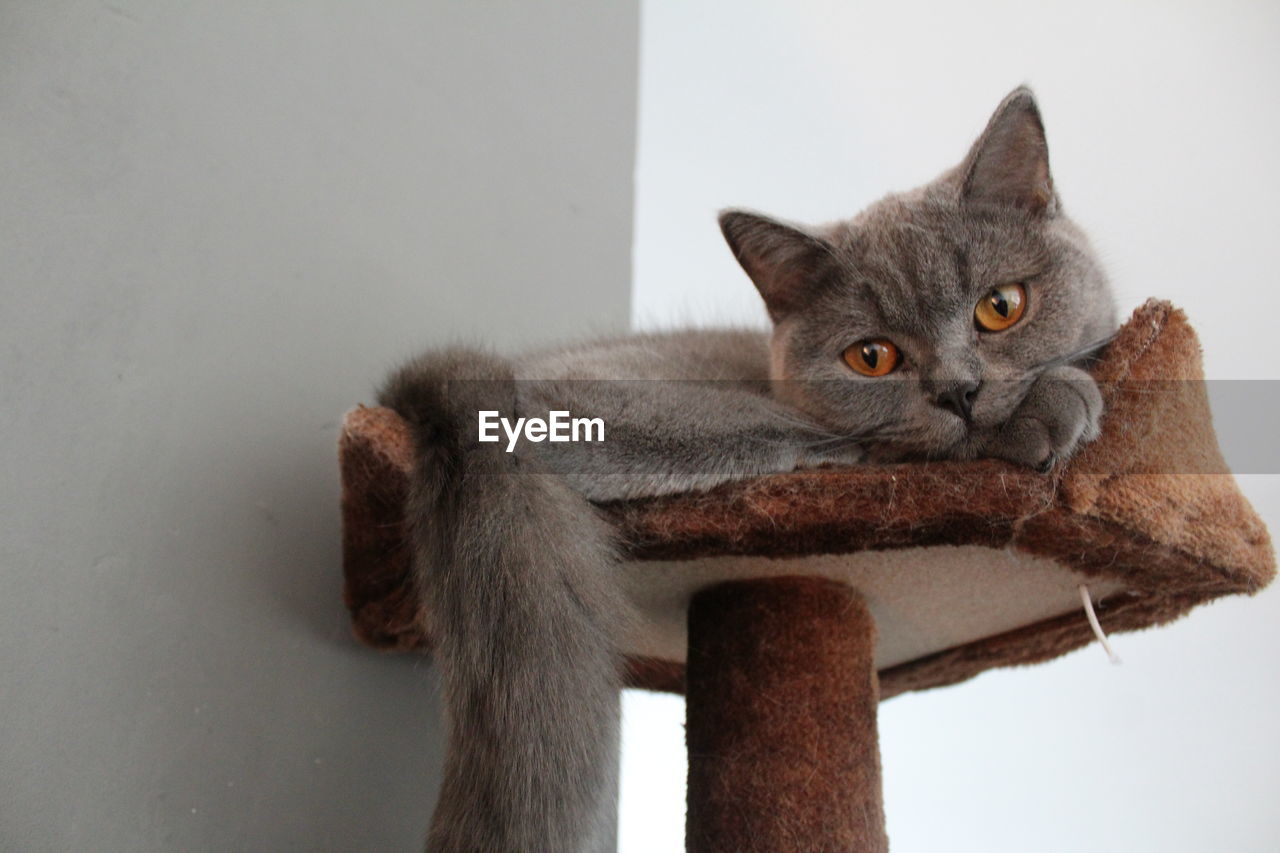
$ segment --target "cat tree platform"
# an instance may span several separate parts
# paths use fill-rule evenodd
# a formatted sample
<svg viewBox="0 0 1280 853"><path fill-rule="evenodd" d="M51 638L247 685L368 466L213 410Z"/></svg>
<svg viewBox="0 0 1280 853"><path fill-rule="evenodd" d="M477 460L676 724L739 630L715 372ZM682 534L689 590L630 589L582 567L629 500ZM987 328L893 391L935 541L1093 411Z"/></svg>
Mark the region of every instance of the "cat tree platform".
<svg viewBox="0 0 1280 853"><path fill-rule="evenodd" d="M1081 607L1080 585L1088 586L1103 628L1111 633L1161 625L1218 596L1258 591L1274 577L1275 561L1267 531L1226 470L1210 420L1196 337L1180 311L1154 300L1136 311L1093 369L1106 403L1102 437L1046 476L993 460L809 470L729 484L710 491L604 505L625 543L624 580L643 617L627 641L629 686L687 694L690 763L687 849L697 851L884 850L875 703L898 693L960 682L992 667L1043 662L1089 643L1094 636ZM345 595L359 640L389 651L430 651L431 620L414 588L404 513L413 445L405 424L389 409L359 407L346 416L340 443Z"/></svg>

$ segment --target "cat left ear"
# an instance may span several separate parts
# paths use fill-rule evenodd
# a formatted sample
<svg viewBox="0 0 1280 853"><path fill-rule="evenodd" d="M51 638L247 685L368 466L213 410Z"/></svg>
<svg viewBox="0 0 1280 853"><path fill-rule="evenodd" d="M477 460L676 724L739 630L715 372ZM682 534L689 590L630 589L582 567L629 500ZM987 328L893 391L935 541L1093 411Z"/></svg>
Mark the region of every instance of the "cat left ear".
<svg viewBox="0 0 1280 853"><path fill-rule="evenodd" d="M795 227L752 212L730 210L720 213L719 222L722 232L734 255L760 292L771 318L776 321L805 303L812 290L832 261L831 248L820 238Z"/></svg>
<svg viewBox="0 0 1280 853"><path fill-rule="evenodd" d="M969 202L998 204L1016 207L1037 215L1050 215L1056 211L1057 203L1049 166L1047 146L1042 120L1033 94L1027 87L1019 87L1007 96L993 114L986 129L975 143L960 170L962 198Z"/></svg>

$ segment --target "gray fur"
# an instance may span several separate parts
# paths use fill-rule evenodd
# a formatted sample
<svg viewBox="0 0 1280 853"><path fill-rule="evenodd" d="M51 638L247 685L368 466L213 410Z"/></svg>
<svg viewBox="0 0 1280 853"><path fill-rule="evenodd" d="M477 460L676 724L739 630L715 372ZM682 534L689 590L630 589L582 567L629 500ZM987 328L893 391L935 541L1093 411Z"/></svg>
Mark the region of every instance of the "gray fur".
<svg viewBox="0 0 1280 853"><path fill-rule="evenodd" d="M885 198L849 221L808 229L738 210L722 213L721 224L730 247L766 301L774 332L692 331L622 337L509 359L455 349L415 360L393 376L379 397L413 424L420 457L411 503L418 571L428 600L450 715L450 749L444 785L428 839L428 851L587 851L609 846L604 834L616 787L619 639L630 617L615 580L615 545L593 502L710 488L727 481L807 466L916 458L959 459L993 455L1044 469L1097 435L1102 397L1079 363L1115 330L1108 283L1083 233L1065 217L1051 179L1040 116L1030 92L1020 88L1005 99L964 161L924 188ZM515 453L474 440L479 409L532 417L556 408L606 421L603 444L519 444ZM980 332L973 323L974 306L993 286L1024 281L1030 295L1024 319L1003 333ZM845 348L861 339L891 338L904 354L903 366L886 377L855 375L841 360ZM939 404L940 395L959 386L976 389L969 419Z"/></svg>

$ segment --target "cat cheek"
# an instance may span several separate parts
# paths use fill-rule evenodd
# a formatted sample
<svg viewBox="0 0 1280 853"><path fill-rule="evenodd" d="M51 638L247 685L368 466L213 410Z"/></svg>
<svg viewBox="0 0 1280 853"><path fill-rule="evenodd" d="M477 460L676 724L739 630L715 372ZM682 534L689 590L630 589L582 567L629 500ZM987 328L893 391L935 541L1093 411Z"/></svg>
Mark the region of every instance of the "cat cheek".
<svg viewBox="0 0 1280 853"><path fill-rule="evenodd" d="M946 455L969 438L972 427L954 415L930 404L925 416L918 421L917 428L922 448L926 453Z"/></svg>
<svg viewBox="0 0 1280 853"><path fill-rule="evenodd" d="M973 413L973 424L976 429L987 430L998 426L1006 421L1011 413L1011 409L1007 407L997 408L993 406L976 407Z"/></svg>

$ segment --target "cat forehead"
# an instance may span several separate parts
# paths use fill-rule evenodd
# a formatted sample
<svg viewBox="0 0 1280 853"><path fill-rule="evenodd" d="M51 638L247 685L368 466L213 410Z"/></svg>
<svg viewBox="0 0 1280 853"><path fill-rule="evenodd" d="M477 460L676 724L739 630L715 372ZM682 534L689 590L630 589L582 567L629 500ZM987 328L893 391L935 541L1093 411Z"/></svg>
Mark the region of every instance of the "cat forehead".
<svg viewBox="0 0 1280 853"><path fill-rule="evenodd" d="M912 196L890 196L871 205L851 219L832 224L823 236L852 262L871 263L883 266L925 260L933 256L949 252L964 236L959 232L963 224L957 210L949 205L927 204Z"/></svg>
<svg viewBox="0 0 1280 853"><path fill-rule="evenodd" d="M968 332L976 294L1014 274L1035 268L1041 253L1036 240L1012 234L1000 223L966 221L959 217L941 216L885 219L870 227L852 225L836 244L843 259L840 285L829 292L818 312L857 324L868 330L908 333L924 339L939 340Z"/></svg>
<svg viewBox="0 0 1280 853"><path fill-rule="evenodd" d="M955 300L967 299L967 254L960 236L946 223L900 219L851 227L841 238L838 247L844 261L843 287L839 289L842 297L855 303L857 308L874 313L880 322L898 326L914 326L923 321L938 321ZM926 310L921 317L922 303Z"/></svg>
<svg viewBox="0 0 1280 853"><path fill-rule="evenodd" d="M925 290L901 276L860 276L845 280L841 285L826 292L807 312L814 329L820 335L834 333L834 328L852 330L865 335L905 333L923 339L938 339L946 336L956 327L956 319L970 313L969 299L954 287L936 287Z"/></svg>
<svg viewBox="0 0 1280 853"><path fill-rule="evenodd" d="M934 292L935 297L968 292L967 272L974 268L979 277L989 275L1001 266L1018 267L1043 263L1049 249L1042 234L1021 212L992 209L968 210L950 199L912 195L908 197L891 196L876 203L851 220L834 225L824 235L842 257L846 270L872 281L888 282L905 279L922 292Z"/></svg>

